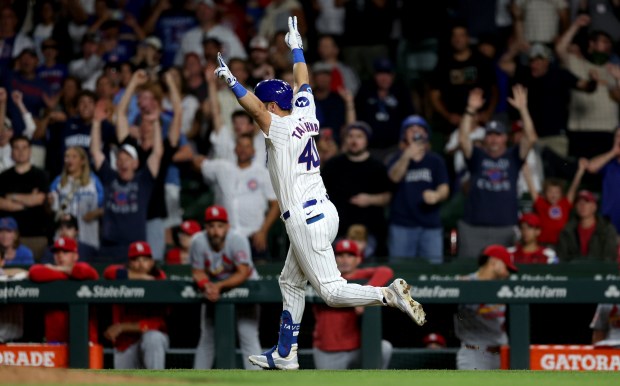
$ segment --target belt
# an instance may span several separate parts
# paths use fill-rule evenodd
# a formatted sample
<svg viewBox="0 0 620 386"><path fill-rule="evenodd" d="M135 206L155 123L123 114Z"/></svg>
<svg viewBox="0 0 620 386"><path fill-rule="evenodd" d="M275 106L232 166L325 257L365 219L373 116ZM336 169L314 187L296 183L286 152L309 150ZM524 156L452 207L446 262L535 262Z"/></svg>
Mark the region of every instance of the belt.
<svg viewBox="0 0 620 386"><path fill-rule="evenodd" d="M479 350L483 350L490 353L495 354L499 354L501 350L501 346L491 346L483 347L475 345L467 344L463 345L468 349Z"/></svg>
<svg viewBox="0 0 620 386"><path fill-rule="evenodd" d="M302 208L304 209L317 204L320 203L324 202L325 200L329 200L329 196L327 195L326 194L325 199L312 199L302 203ZM306 220L306 224L311 224L324 218L324 214L322 213L317 215ZM291 211L287 210L282 215L283 220L286 221L289 217L290 219L290 212Z"/></svg>

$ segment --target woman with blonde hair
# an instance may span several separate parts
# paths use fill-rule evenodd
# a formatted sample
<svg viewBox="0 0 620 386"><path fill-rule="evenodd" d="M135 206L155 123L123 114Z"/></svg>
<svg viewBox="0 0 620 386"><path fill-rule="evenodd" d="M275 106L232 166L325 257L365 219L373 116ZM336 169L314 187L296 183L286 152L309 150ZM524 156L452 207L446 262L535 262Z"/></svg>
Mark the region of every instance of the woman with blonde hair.
<svg viewBox="0 0 620 386"><path fill-rule="evenodd" d="M51 206L57 220L68 214L73 215L78 221L79 234L78 241L99 250L99 219L103 214L103 188L99 179L90 169L88 155L82 147L72 146L65 151L63 169L60 175L55 178L50 187Z"/></svg>

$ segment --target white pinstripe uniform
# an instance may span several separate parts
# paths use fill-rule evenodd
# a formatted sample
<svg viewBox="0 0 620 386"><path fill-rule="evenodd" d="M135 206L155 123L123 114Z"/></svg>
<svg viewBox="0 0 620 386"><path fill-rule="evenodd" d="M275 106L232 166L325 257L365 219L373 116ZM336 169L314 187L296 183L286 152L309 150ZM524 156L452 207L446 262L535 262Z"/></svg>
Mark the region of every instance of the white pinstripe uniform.
<svg viewBox="0 0 620 386"><path fill-rule="evenodd" d="M314 138L319 132L319 123L316 118L314 98L309 90L297 92L293 99L293 107L291 115L283 117L271 114L272 122L266 137L269 173L283 216L291 244L279 281L283 299L283 309L291 312L293 323L300 324L305 306L305 288L308 281L327 304L333 307L347 307L377 305L382 305L383 294L380 288L347 283L341 276L336 264L333 250L331 245L337 234L339 218L335 206L329 201L319 170L320 161Z"/></svg>

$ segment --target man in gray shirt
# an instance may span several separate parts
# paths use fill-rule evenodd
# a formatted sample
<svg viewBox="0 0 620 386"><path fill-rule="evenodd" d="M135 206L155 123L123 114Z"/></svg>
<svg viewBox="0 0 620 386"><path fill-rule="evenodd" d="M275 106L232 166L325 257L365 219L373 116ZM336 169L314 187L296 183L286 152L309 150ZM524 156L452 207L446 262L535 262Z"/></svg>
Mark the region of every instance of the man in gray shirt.
<svg viewBox="0 0 620 386"><path fill-rule="evenodd" d="M253 263L248 239L231 230L226 210L220 206L211 206L206 209L205 216L205 231L195 234L192 239L190 247L190 258L193 278L209 302L203 303L201 310L201 333L194 360L194 369L212 369L215 354L213 316L212 312L207 313L207 306L218 301L224 291L234 288L242 284L247 280L255 280L259 278ZM259 315L259 306L256 304L236 305L237 317L237 328L241 350L244 358L256 352L261 352L258 329ZM244 365L246 369L257 369L245 360Z"/></svg>
<svg viewBox="0 0 620 386"><path fill-rule="evenodd" d="M458 312L454 318L456 336L461 340L461 347L457 354L457 369L465 369L491 370L500 368L500 347L508 342L504 327L506 306L502 304L461 304L458 308ZM502 280L508 278L511 271L516 273L517 269L514 265L512 256L505 247L495 244L485 248L478 260L479 269L475 272L461 278L465 280Z"/></svg>

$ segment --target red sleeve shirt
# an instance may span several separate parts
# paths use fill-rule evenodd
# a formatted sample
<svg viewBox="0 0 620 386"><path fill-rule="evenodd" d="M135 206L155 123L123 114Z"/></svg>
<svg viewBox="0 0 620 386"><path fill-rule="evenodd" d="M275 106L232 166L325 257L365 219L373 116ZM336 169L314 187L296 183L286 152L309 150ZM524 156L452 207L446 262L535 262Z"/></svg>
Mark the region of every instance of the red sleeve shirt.
<svg viewBox="0 0 620 386"><path fill-rule="evenodd" d="M539 243L556 245L558 243L559 235L567 222L572 208L572 205L565 196L556 204L552 205L541 195L539 195L533 206L535 212L539 215L541 223L541 233L538 239Z"/></svg>

